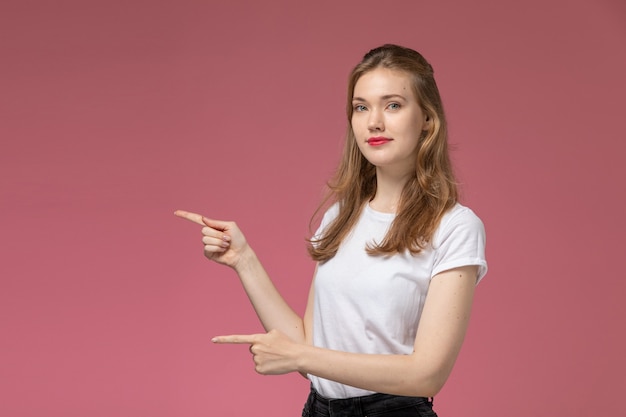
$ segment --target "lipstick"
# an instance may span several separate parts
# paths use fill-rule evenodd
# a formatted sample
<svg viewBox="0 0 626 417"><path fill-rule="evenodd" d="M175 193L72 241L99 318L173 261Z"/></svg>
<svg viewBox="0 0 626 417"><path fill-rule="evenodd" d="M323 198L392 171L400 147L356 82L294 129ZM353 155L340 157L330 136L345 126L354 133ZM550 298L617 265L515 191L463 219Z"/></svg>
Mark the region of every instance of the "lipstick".
<svg viewBox="0 0 626 417"><path fill-rule="evenodd" d="M367 138L367 143L371 146L379 146L384 144L387 143L392 140L392 139L384 137L372 137L368 139Z"/></svg>

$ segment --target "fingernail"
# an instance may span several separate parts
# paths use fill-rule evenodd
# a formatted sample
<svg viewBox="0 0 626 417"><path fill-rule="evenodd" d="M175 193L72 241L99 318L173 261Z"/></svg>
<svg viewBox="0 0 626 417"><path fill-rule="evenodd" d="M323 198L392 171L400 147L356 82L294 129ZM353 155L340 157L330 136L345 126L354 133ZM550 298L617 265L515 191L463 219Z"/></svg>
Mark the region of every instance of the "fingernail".
<svg viewBox="0 0 626 417"><path fill-rule="evenodd" d="M230 236L229 236L225 234L222 235L222 240L227 241L225 242L229 242L231 240Z"/></svg>
<svg viewBox="0 0 626 417"><path fill-rule="evenodd" d="M219 340L218 339L217 337L213 337L211 340L211 342L215 343Z"/></svg>

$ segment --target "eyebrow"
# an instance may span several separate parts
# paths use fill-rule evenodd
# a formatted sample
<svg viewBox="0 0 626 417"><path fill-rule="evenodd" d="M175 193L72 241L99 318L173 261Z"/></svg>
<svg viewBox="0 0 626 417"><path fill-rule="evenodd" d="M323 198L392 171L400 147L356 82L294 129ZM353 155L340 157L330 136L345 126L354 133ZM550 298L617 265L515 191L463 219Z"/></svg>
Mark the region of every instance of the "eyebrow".
<svg viewBox="0 0 626 417"><path fill-rule="evenodd" d="M404 96L397 94L388 94L390 95L385 95L379 98L382 100L388 100L394 98L399 98L405 101L407 101L407 100ZM366 102L367 100L363 98L359 97L353 97L352 101L359 101Z"/></svg>

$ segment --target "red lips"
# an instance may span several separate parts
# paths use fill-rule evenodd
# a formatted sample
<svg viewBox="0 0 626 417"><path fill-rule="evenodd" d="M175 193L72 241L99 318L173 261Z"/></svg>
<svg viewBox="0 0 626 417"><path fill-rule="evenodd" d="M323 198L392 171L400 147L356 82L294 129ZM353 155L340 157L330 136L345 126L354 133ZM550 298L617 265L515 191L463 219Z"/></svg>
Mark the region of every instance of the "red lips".
<svg viewBox="0 0 626 417"><path fill-rule="evenodd" d="M382 145L391 141L392 139L384 137L372 137L367 140L367 143L372 146L378 146Z"/></svg>

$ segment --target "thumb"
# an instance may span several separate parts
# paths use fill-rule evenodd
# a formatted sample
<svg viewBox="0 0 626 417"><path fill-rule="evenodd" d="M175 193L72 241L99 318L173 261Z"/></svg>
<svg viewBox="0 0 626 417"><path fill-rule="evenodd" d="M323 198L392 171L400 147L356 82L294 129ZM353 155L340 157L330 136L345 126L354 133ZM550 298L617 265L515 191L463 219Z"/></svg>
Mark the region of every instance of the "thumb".
<svg viewBox="0 0 626 417"><path fill-rule="evenodd" d="M207 226L214 229L222 231L225 231L229 229L229 225L228 222L211 219L203 216L202 218L202 222Z"/></svg>

